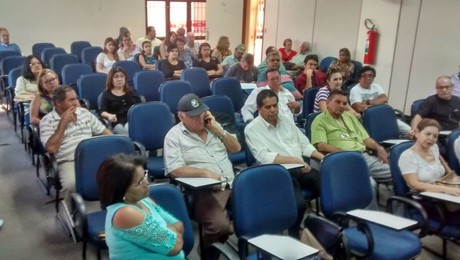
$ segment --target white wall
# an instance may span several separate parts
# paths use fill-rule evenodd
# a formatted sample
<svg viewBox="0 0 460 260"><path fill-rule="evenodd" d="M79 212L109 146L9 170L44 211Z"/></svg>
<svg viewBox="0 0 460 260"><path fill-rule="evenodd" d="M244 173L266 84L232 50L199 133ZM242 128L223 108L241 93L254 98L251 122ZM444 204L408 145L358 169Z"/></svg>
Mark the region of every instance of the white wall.
<svg viewBox="0 0 460 260"><path fill-rule="evenodd" d="M208 41L212 48L214 48L218 41L219 37L224 35L229 37L232 52L236 46L241 43L242 38L243 0L208 0L206 4L206 22L208 29Z"/></svg>

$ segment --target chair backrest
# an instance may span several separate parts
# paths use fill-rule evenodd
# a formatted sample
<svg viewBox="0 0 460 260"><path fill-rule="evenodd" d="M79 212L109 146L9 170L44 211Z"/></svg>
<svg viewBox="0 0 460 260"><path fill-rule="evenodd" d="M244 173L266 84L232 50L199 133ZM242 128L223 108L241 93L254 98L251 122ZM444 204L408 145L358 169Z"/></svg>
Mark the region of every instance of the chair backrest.
<svg viewBox="0 0 460 260"><path fill-rule="evenodd" d="M186 94L193 93L192 88L189 82L181 80L173 80L171 81L167 81L163 83L160 87L160 100L168 106L171 112L175 115L177 114L177 106L180 99L182 97Z"/></svg>
<svg viewBox="0 0 460 260"><path fill-rule="evenodd" d="M446 150L447 158L447 162L451 169L455 171L458 174L460 174L460 165L459 160L456 155L455 152L455 148L454 146L455 142L460 135L460 129L456 129L451 132L448 137L447 142L447 152Z"/></svg>
<svg viewBox="0 0 460 260"><path fill-rule="evenodd" d="M47 48L43 49L41 54L40 56L42 61L45 65L46 66L50 67L51 66L50 62L52 57L57 54L66 54L66 52L63 48L57 47L50 47L52 48Z"/></svg>
<svg viewBox="0 0 460 260"><path fill-rule="evenodd" d="M405 197L410 190L405 181L403 177L400 169L398 164L400 156L403 152L411 147L415 143L412 141L409 141L401 143L392 146L390 150L389 160L390 170L391 171L393 187L395 195Z"/></svg>
<svg viewBox="0 0 460 260"><path fill-rule="evenodd" d="M320 66L321 70L325 71L325 73L328 69L330 65L336 58L331 56L327 56L329 57L324 57L320 62Z"/></svg>
<svg viewBox="0 0 460 260"><path fill-rule="evenodd" d="M411 119L415 118L414 117L420 109L422 106L425 99L420 99L416 100L412 103L411 108Z"/></svg>
<svg viewBox="0 0 460 260"><path fill-rule="evenodd" d="M82 50L81 57L81 63L87 64L91 66L93 70L94 71L95 71L96 65L96 59L99 53L100 53L104 50L101 47L97 46L93 46L91 47L87 47Z"/></svg>
<svg viewBox="0 0 460 260"><path fill-rule="evenodd" d="M48 48L53 48L56 46L52 43L48 43L45 42L41 43L37 43L33 44L32 48L32 52L33 56L37 57L41 57L41 52L42 54L43 49Z"/></svg>
<svg viewBox="0 0 460 260"><path fill-rule="evenodd" d="M311 141L311 126L314 120L321 112L316 112L318 113L311 113L307 115L305 123L305 134L307 138Z"/></svg>
<svg viewBox="0 0 460 260"><path fill-rule="evenodd" d="M97 110L98 108L97 102L98 96L105 90L107 77L105 74L96 73L92 74L82 75L77 82L78 93L80 98L88 100L90 105L89 110Z"/></svg>
<svg viewBox="0 0 460 260"><path fill-rule="evenodd" d="M161 84L165 82L164 75L160 71L156 70L150 70L146 71L140 71L135 74L133 81L134 87L139 95L145 96L146 101L160 101L160 97L159 90Z"/></svg>
<svg viewBox="0 0 460 260"><path fill-rule="evenodd" d="M209 107L209 111L214 112L224 113L231 117L233 121L234 124L236 120L235 118L233 106L232 102L229 97L222 95L218 95L220 96L209 96L202 98L203 103L207 105Z"/></svg>
<svg viewBox="0 0 460 260"><path fill-rule="evenodd" d="M76 188L76 192L80 194L83 198L85 200L91 201L98 200L98 187L96 181L96 177L97 171L102 161L113 155L121 153L128 154L135 154L135 149L133 143L128 137L121 135L106 135L102 136L97 136L81 141L77 146L75 150L75 168Z"/></svg>
<svg viewBox="0 0 460 260"><path fill-rule="evenodd" d="M62 80L62 69L65 65L72 64L78 64L78 57L72 54L56 54L51 57L49 65L52 70L55 71L60 78L60 82L64 82Z"/></svg>
<svg viewBox="0 0 460 260"><path fill-rule="evenodd" d="M267 164L247 168L240 172L235 178L232 191L233 212L233 216L235 232L238 237L245 236L249 238L263 234L271 234L280 233L292 225L295 221L297 217L297 207L291 178L289 172L282 166L275 164Z"/></svg>
<svg viewBox="0 0 460 260"><path fill-rule="evenodd" d="M71 51L71 54L76 55L80 63L81 62L82 62L81 58L81 54L84 48L91 47L91 43L87 41L75 41L73 42L72 42L70 47Z"/></svg>
<svg viewBox="0 0 460 260"><path fill-rule="evenodd" d="M10 72L8 74L8 86L12 87L13 89L16 85L16 81L18 77L19 78L22 74L22 68L17 68L10 70Z"/></svg>
<svg viewBox="0 0 460 260"><path fill-rule="evenodd" d="M367 207L371 202L374 196L372 190L368 166L363 156L360 152L352 151L341 151L329 154L324 158L320 168L321 176L321 187L320 192L321 196L321 207L322 211L327 218L330 218L334 212L343 211L347 211L355 209Z"/></svg>
<svg viewBox="0 0 460 260"><path fill-rule="evenodd" d="M245 97L242 90L240 82L235 78L231 77L221 78L213 80L212 89L212 95L224 95L230 98L233 104L235 112L239 112L244 105L245 101Z"/></svg>
<svg viewBox="0 0 460 260"><path fill-rule="evenodd" d="M368 108L364 111L362 118L362 122L364 127L368 133L370 137L379 142L390 139L399 139L399 132L397 122L397 118L393 108L388 105L376 105Z"/></svg>
<svg viewBox="0 0 460 260"><path fill-rule="evenodd" d="M1 75L8 75L11 70L19 67L23 68L22 67L24 63L26 58L22 56L7 56L2 59L0 58L1 62L0 60Z"/></svg>
<svg viewBox="0 0 460 260"><path fill-rule="evenodd" d="M319 90L319 88L310 88L304 93L303 102L303 109L302 113L304 118L306 118L306 116L312 113L313 113L315 99L317 94Z"/></svg>
<svg viewBox="0 0 460 260"><path fill-rule="evenodd" d="M211 95L211 89L210 84L209 77L205 69L196 67L194 68L189 68L184 70L181 75L181 79L190 82L192 89L193 93L194 93L201 98L202 97Z"/></svg>
<svg viewBox="0 0 460 260"><path fill-rule="evenodd" d="M72 86L76 86L79 78L83 75L91 74L94 72L93 71L90 65L78 63L76 64L68 64L64 65L61 71L62 83L63 84L71 85Z"/></svg>
<svg viewBox="0 0 460 260"><path fill-rule="evenodd" d="M113 64L112 68L119 67L120 67L126 72L127 76L128 83L132 88L133 84L133 80L135 73L141 71L139 64L134 61L118 61Z"/></svg>
<svg viewBox="0 0 460 260"><path fill-rule="evenodd" d="M173 127L174 123L170 110L166 104L156 101L152 101L152 102L137 104L131 107L128 112L129 136L132 141L139 142L145 146L146 150L154 150L163 148L164 143L164 139L168 131Z"/></svg>
<svg viewBox="0 0 460 260"><path fill-rule="evenodd" d="M149 186L149 197L151 198L159 205L165 210L182 222L184 227L183 239L184 241L183 250L186 256L190 253L193 248L194 244L194 233L184 198L184 195L174 186L170 184L157 184Z"/></svg>

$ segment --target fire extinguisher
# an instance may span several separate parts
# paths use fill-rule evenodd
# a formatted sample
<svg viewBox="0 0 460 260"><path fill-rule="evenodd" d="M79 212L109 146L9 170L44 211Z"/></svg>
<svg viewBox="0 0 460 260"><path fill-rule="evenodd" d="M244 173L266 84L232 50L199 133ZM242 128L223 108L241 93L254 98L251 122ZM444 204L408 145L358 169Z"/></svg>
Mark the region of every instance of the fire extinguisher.
<svg viewBox="0 0 460 260"><path fill-rule="evenodd" d="M378 32L377 32L375 24L369 19L365 19L364 23L365 23L366 28L368 29L367 34L364 57L364 64L374 64L375 60L376 50L377 41L378 37Z"/></svg>

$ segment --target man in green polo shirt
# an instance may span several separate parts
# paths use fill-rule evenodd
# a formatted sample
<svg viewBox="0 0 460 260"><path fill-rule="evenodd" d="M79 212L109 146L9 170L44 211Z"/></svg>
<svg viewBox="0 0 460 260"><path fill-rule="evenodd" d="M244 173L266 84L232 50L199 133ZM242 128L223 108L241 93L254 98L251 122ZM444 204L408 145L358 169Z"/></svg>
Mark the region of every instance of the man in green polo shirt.
<svg viewBox="0 0 460 260"><path fill-rule="evenodd" d="M379 183L387 183L391 181L391 175L388 163L388 155L383 147L381 146L371 138L357 118L348 112L344 113L347 102L347 98L344 92L337 90L330 93L327 102L327 110L316 117L311 126L312 134L312 144L316 146L319 152L324 154L331 153L343 150L354 151L361 151L369 167L369 173L374 180ZM370 155L368 151L372 151L374 155Z"/></svg>

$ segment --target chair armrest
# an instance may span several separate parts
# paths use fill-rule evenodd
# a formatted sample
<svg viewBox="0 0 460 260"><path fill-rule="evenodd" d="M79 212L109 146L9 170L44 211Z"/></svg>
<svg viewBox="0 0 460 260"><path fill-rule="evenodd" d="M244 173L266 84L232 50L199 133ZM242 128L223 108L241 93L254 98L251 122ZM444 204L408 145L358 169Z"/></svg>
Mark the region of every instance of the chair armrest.
<svg viewBox="0 0 460 260"><path fill-rule="evenodd" d="M422 218L421 223L418 221L419 222L417 226L412 229L421 228L421 232L419 234L420 237L424 236L425 234L429 234L433 232L430 229L428 217L427 213L419 203L412 199L402 197L398 196L391 196L387 201L386 211L393 214L393 210L396 202L402 203L404 206L404 213L406 213L407 213L409 208L415 209L420 215ZM404 217L410 218L412 219L410 215L406 214L404 214Z"/></svg>
<svg viewBox="0 0 460 260"><path fill-rule="evenodd" d="M80 97L79 102L81 106L82 107L87 108L85 109L91 110L91 108L89 100L85 98L81 98Z"/></svg>
<svg viewBox="0 0 460 260"><path fill-rule="evenodd" d="M229 260L239 260L240 258L237 251L231 246L227 243L223 243L225 244L215 242L211 245L211 249L210 252L212 256L212 259L221 259L218 257L223 256Z"/></svg>
<svg viewBox="0 0 460 260"><path fill-rule="evenodd" d="M88 226L87 219L87 213L85 204L80 194L74 192L71 196L71 210L73 218L74 224L75 222L74 229L75 233L77 237L77 240L80 241L86 237L87 237L88 233L87 232L87 224Z"/></svg>
<svg viewBox="0 0 460 260"><path fill-rule="evenodd" d="M133 141L133 142L135 149L136 153L141 156L145 158L148 158L149 155L145 147L142 143L135 141Z"/></svg>
<svg viewBox="0 0 460 260"><path fill-rule="evenodd" d="M319 216L315 214L308 214L304 222L304 227L309 230L312 234L325 250L334 255L340 245L342 228L337 224L323 217Z"/></svg>

